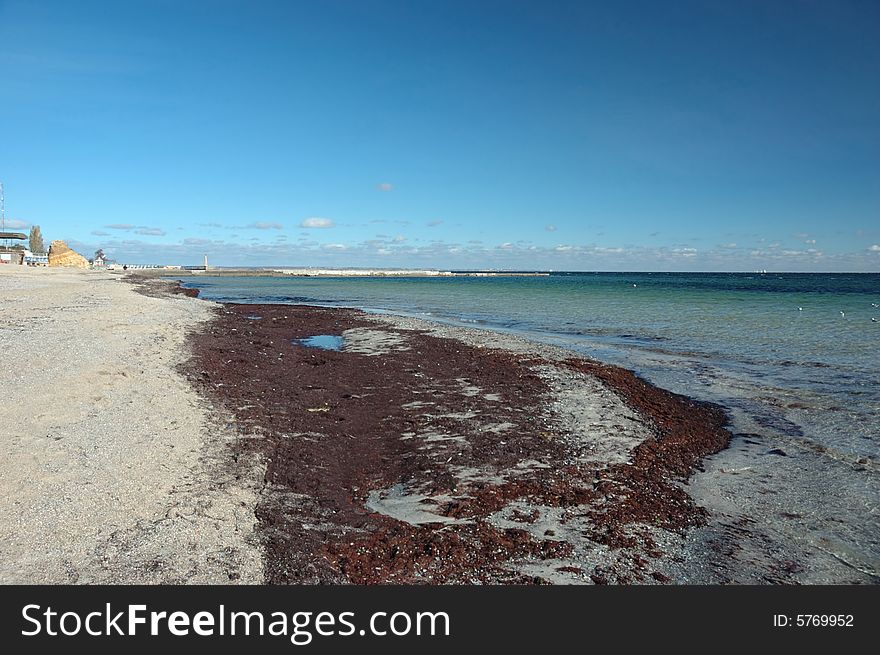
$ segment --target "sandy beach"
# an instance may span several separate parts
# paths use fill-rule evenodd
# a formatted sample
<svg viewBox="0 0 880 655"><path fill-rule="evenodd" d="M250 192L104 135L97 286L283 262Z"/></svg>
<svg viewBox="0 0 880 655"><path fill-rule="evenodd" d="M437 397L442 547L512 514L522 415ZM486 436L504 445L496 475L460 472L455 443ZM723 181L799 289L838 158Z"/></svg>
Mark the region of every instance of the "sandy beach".
<svg viewBox="0 0 880 655"><path fill-rule="evenodd" d="M0 267L0 342L5 356L0 561L3 582L78 583L467 583L562 584L675 582L675 564L688 530L705 519L682 486L702 459L728 443L723 414L716 408L655 388L622 369L574 357L570 352L494 332L446 327L409 318L371 315L359 311L284 305L221 305L189 297L171 282L106 273ZM296 340L322 335L341 336L341 350L310 348Z"/></svg>
<svg viewBox="0 0 880 655"><path fill-rule="evenodd" d="M228 443L236 437L216 423L214 414L176 369L185 359L187 334L212 318L212 304L182 296L147 297L116 275L90 271L2 266L0 270L0 349L3 359L3 400L0 469L0 583L218 583L262 581L261 551L255 538L253 508L260 469L241 464L230 474Z"/></svg>

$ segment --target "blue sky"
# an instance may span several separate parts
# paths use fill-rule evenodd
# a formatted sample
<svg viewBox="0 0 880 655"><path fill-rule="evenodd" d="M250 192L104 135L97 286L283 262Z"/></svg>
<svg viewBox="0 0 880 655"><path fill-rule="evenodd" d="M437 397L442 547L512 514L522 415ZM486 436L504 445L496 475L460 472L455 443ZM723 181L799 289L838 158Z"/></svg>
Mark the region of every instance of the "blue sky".
<svg viewBox="0 0 880 655"><path fill-rule="evenodd" d="M880 270L880 4L842 1L562 2L418 1L299 2L134 0L123 2L0 2L0 179L5 185L8 226L39 224L47 240L64 239L87 255L102 246L111 257L132 263L197 263L205 253L215 265L285 265L596 270Z"/></svg>

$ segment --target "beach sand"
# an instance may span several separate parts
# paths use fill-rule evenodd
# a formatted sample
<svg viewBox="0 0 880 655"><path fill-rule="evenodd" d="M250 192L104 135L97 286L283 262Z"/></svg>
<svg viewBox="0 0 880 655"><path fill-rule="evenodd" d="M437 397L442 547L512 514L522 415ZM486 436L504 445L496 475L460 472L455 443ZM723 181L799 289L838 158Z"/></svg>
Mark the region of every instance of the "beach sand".
<svg viewBox="0 0 880 655"><path fill-rule="evenodd" d="M259 582L263 581L261 550L254 536L254 506L262 469L240 463L230 472L228 446L236 436L218 425L213 412L176 369L186 357L187 334L212 319L212 305L181 295L147 298L117 275L98 272L0 266L0 355L2 359L2 411L0 415L0 583L200 583Z"/></svg>
<svg viewBox="0 0 880 655"><path fill-rule="evenodd" d="M0 530L0 581L41 583L463 583L566 584L683 582L674 575L689 529L704 522L704 512L686 495L686 481L704 457L724 447L728 439L721 410L653 387L627 371L507 335L350 310L278 305L221 305L190 298L169 281L94 272L22 269L0 268L0 344L4 358ZM341 351L307 348L296 340L318 335L342 336Z"/></svg>

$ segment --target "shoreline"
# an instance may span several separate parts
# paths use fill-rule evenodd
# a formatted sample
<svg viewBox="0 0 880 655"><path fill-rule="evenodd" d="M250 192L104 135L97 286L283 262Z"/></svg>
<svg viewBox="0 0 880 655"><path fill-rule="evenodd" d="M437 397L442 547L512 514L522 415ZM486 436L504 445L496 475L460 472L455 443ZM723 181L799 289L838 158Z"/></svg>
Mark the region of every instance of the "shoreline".
<svg viewBox="0 0 880 655"><path fill-rule="evenodd" d="M332 308L364 309L374 319L426 330L433 335L462 337L479 344L509 348L514 342L522 353L555 349L553 357L593 357L637 373L653 385L723 407L732 436L729 448L708 457L687 482L687 494L708 511L707 524L687 533L675 547L674 564L664 571L670 578L692 584L877 584L876 521L863 522L854 509L863 506L869 511L874 504L870 489L876 469L869 444L860 440L873 434L867 401L849 403L845 389L821 387L822 380L816 380L812 396L795 382L799 374L814 380L813 371L785 368L797 362L787 358L776 371L749 370L745 376L736 356L707 363L698 352L665 352L661 355L636 356L595 345L579 348L568 340L503 325L463 325L452 316L424 315L412 311L377 308L375 304L322 304L320 288L313 288L297 301ZM820 370L823 382L835 385L836 375L847 376L848 370ZM247 293L229 298L234 302L252 302ZM221 301L212 285L207 285L207 297ZM846 415L852 418L851 426L840 424ZM839 442L850 448L842 452L834 447ZM629 324L628 337L639 332ZM190 278L184 284L200 285Z"/></svg>
<svg viewBox="0 0 880 655"><path fill-rule="evenodd" d="M269 583L559 584L620 583L711 584L729 582L796 584L817 556L805 547L780 548L750 515L727 507L751 478L736 467L755 435L730 434L723 409L660 389L624 368L583 358L572 351L513 334L395 314L299 305L223 304L196 300L199 291L165 279L87 271L44 270L0 273L6 312L0 323L0 337L15 362L39 362L7 370L14 410L4 431L6 506L0 518L0 553L6 582ZM330 333L346 339L342 352L305 348L292 340Z"/></svg>
<svg viewBox="0 0 880 655"><path fill-rule="evenodd" d="M0 338L19 366L6 369L14 409L3 432L5 506L0 517L0 556L5 582L86 583L326 583L503 584L660 583L689 584L810 582L809 568L835 558L831 580L871 583L873 573L856 558L831 546L773 541L748 503L753 493L771 510L797 517L751 468L789 463L783 453L741 464L756 449L771 447L752 434L730 434L724 409L655 387L625 368L583 358L570 350L502 331L349 308L197 302L198 291L167 279L51 269L39 271L0 271L5 313L0 319ZM346 339L342 352L304 348L291 340L332 333Z"/></svg>
<svg viewBox="0 0 880 655"><path fill-rule="evenodd" d="M496 332L451 327L394 315L370 315L358 310L297 305L241 305L224 303L209 331L193 337L193 360L183 368L204 396L227 408L250 434L239 442L239 451L269 462L257 512L265 542L267 581L278 583L591 583L669 582L663 554L673 557L686 530L704 522L703 512L681 488L704 457L725 447L729 438L721 409L656 388L625 369L580 358L567 351ZM290 339L337 333L355 346L336 353L292 344ZM240 369L259 361L260 379L252 379ZM516 380L514 392L505 380Z"/></svg>

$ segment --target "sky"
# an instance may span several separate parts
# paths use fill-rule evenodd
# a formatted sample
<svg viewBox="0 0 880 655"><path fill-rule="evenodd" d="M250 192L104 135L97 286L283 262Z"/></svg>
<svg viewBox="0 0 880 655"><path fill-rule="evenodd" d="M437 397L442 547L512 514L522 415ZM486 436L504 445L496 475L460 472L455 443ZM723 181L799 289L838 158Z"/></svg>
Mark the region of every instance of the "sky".
<svg viewBox="0 0 880 655"><path fill-rule="evenodd" d="M99 248L121 263L198 264L204 256L219 266L331 266L466 269L880 271L880 3L839 0L622 2L402 1L129 0L125 2L0 0L0 178L5 190L7 228L23 231L37 223L47 242L59 238L89 257Z"/></svg>

